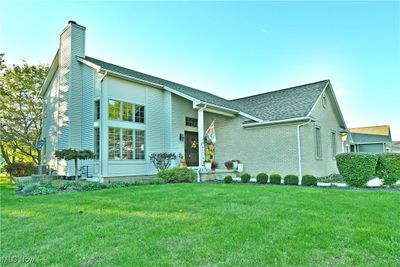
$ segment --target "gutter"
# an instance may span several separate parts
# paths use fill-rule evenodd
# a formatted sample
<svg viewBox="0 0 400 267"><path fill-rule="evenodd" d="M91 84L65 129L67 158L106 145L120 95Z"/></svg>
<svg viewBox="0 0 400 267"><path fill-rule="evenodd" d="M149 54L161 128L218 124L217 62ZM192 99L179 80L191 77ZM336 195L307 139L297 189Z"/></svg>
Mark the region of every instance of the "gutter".
<svg viewBox="0 0 400 267"><path fill-rule="evenodd" d="M311 122L311 118L310 120L304 123L297 125L297 143L298 161L298 165L299 181L299 185L301 185L302 177L302 160L301 145L300 128L301 127L307 125Z"/></svg>
<svg viewBox="0 0 400 267"><path fill-rule="evenodd" d="M295 122L303 121L307 120L311 121L313 119L310 117L300 117L298 118L285 119L281 120L267 121L258 122L254 123L242 124L242 127L246 128L251 127L262 126L278 124L284 123Z"/></svg>

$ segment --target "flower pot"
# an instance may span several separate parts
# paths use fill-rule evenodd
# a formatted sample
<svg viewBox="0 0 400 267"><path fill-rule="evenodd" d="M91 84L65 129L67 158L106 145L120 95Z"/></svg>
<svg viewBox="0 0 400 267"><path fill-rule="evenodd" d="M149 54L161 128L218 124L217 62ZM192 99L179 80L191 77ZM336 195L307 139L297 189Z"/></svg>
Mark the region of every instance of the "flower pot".
<svg viewBox="0 0 400 267"><path fill-rule="evenodd" d="M227 170L232 170L234 168L232 167L226 167Z"/></svg>
<svg viewBox="0 0 400 267"><path fill-rule="evenodd" d="M179 168L183 169L181 168L187 168L187 166L186 159L185 161L184 159L180 161L180 165Z"/></svg>
<svg viewBox="0 0 400 267"><path fill-rule="evenodd" d="M244 168L243 164L239 163L241 164L238 164L238 170L237 168L238 172L243 172L243 168Z"/></svg>
<svg viewBox="0 0 400 267"><path fill-rule="evenodd" d="M211 167L212 163L210 162L205 162L205 167L206 171L210 171L211 169Z"/></svg>
<svg viewBox="0 0 400 267"><path fill-rule="evenodd" d="M237 170L238 168L238 162L233 162L233 169Z"/></svg>

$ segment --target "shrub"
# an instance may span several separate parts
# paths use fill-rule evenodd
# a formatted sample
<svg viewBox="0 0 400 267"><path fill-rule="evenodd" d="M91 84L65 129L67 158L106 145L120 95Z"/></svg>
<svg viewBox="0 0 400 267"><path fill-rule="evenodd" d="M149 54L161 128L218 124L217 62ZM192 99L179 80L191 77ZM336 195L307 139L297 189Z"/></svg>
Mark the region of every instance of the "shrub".
<svg viewBox="0 0 400 267"><path fill-rule="evenodd" d="M14 162L16 163L7 164L4 168L9 175L17 177L25 176L29 176L33 174L34 170L34 164L30 162Z"/></svg>
<svg viewBox="0 0 400 267"><path fill-rule="evenodd" d="M259 173L256 178L257 182L258 183L262 184L266 184L268 181L268 175L265 173Z"/></svg>
<svg viewBox="0 0 400 267"><path fill-rule="evenodd" d="M127 182L120 181L117 181L109 183L109 185L105 185L108 187L113 188L120 188L129 187L131 184Z"/></svg>
<svg viewBox="0 0 400 267"><path fill-rule="evenodd" d="M192 169L184 168L180 169L174 168L175 169L170 169L162 170L158 172L157 177L162 179L166 182L168 183L181 182L192 182L196 179L197 175L195 171L191 170Z"/></svg>
<svg viewBox="0 0 400 267"><path fill-rule="evenodd" d="M384 184L388 185L392 185L396 183L400 178L400 154L398 153L382 153L378 155L378 159L376 169L376 173L379 177L380 178L384 180Z"/></svg>
<svg viewBox="0 0 400 267"><path fill-rule="evenodd" d="M317 178L317 182L334 183L344 182L344 178L339 174L336 173L332 173L327 176Z"/></svg>
<svg viewBox="0 0 400 267"><path fill-rule="evenodd" d="M317 180L315 176L311 175L304 175L302 178L301 184L304 186L317 186Z"/></svg>
<svg viewBox="0 0 400 267"><path fill-rule="evenodd" d="M377 155L366 153L343 153L336 156L336 161L338 169L340 173L343 177L345 181L349 186L353 186L360 187L365 186L368 181L375 176L376 168L377 161L378 159Z"/></svg>
<svg viewBox="0 0 400 267"><path fill-rule="evenodd" d="M40 186L38 187L37 188L33 190L31 194L34 195L40 195L53 194L58 192L59 191L55 188L51 187Z"/></svg>
<svg viewBox="0 0 400 267"><path fill-rule="evenodd" d="M298 185L299 183L299 179L297 175L289 174L284 177L284 184L287 185Z"/></svg>
<svg viewBox="0 0 400 267"><path fill-rule="evenodd" d="M154 153L150 154L150 161L154 164L155 168L159 171L163 170L168 169L171 164L172 160L175 160L176 158L176 157L175 153L167 153L163 152L165 153Z"/></svg>
<svg viewBox="0 0 400 267"><path fill-rule="evenodd" d="M88 182L90 183L86 183L82 184L81 189L82 187L82 191L91 191L98 190L102 189L107 188L107 185L103 183L93 182Z"/></svg>
<svg viewBox="0 0 400 267"><path fill-rule="evenodd" d="M273 184L281 184L281 176L278 174L271 174L270 177L270 183Z"/></svg>
<svg viewBox="0 0 400 267"><path fill-rule="evenodd" d="M68 190L81 191L82 189L82 184L80 182L76 181L66 181L68 182L64 182L62 186L59 188L62 190Z"/></svg>
<svg viewBox="0 0 400 267"><path fill-rule="evenodd" d="M229 184L233 182L233 179L231 175L228 175L224 177L224 182L227 184Z"/></svg>
<svg viewBox="0 0 400 267"><path fill-rule="evenodd" d="M241 182L244 183L248 183L250 181L251 177L252 176L248 173L243 173L241 176Z"/></svg>
<svg viewBox="0 0 400 267"><path fill-rule="evenodd" d="M37 189L40 185L40 183L38 182L31 182L26 184L25 184L21 190L22 193L27 194L32 194L33 191Z"/></svg>

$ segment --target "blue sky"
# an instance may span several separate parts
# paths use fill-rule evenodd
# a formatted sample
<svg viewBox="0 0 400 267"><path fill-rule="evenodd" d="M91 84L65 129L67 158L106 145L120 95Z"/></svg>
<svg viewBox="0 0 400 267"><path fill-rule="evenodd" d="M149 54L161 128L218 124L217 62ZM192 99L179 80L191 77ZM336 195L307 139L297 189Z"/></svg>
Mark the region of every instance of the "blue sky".
<svg viewBox="0 0 400 267"><path fill-rule="evenodd" d="M390 2L182 2L97 2L93 1L79 2L38 2L2 1L0 5L0 51L6 53L6 63L18 65L23 57L30 63L51 63L59 42L58 35L70 19L86 27L86 51L87 55L201 89L230 99L330 78L348 127L391 124L393 139L400 140L400 5L398 1Z"/></svg>

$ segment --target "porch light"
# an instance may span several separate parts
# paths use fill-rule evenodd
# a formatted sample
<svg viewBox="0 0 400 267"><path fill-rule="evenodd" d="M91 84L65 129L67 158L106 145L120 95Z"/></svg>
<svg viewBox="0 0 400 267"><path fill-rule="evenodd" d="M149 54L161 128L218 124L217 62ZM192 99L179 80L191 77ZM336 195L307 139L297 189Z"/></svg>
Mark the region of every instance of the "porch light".
<svg viewBox="0 0 400 267"><path fill-rule="evenodd" d="M182 143L183 142L185 138L184 139L184 134L180 133L179 135L179 139Z"/></svg>

